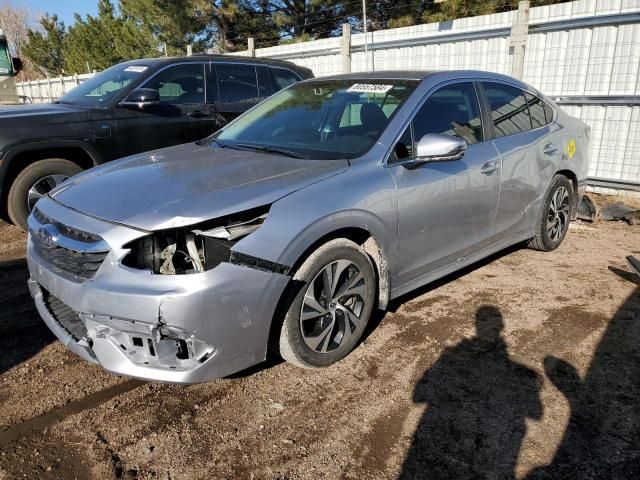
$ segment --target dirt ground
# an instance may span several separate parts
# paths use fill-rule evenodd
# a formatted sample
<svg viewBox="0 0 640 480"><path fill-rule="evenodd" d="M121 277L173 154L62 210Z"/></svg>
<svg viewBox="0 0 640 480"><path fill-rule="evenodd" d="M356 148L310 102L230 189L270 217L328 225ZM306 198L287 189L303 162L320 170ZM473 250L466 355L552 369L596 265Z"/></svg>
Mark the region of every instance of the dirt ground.
<svg viewBox="0 0 640 480"><path fill-rule="evenodd" d="M301 370L274 360L226 379L189 387L152 384L115 377L77 358L52 337L34 310L25 283L28 275L23 257L23 233L0 223L0 479L28 478L253 479L289 479L640 478L640 280L626 266L625 255L640 254L640 226L600 222L574 224L561 248L548 254L515 247L482 263L394 302L388 313L378 315L366 340L345 360L325 370Z"/></svg>

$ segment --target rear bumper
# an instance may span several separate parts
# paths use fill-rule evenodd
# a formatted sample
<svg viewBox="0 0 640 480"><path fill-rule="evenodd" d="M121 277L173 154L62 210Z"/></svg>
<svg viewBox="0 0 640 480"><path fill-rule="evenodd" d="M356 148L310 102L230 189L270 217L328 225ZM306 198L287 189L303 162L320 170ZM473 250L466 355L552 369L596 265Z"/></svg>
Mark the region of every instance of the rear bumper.
<svg viewBox="0 0 640 480"><path fill-rule="evenodd" d="M124 267L119 261L121 250L112 249L92 279L83 280L62 275L37 253L30 236L26 255L30 273L29 288L39 313L52 332L71 350L87 361L98 363L113 373L153 381L188 384L202 382L226 376L261 362L266 357L269 332L276 306L289 280L288 276L223 262L208 272L186 275L154 275L149 272Z"/></svg>

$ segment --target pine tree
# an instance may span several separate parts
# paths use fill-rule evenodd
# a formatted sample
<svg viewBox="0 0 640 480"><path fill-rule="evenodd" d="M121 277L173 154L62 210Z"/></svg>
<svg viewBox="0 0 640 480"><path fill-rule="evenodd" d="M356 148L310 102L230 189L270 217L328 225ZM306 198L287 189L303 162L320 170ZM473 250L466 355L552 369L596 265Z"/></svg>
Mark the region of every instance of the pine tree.
<svg viewBox="0 0 640 480"><path fill-rule="evenodd" d="M64 72L65 62L63 51L63 47L65 38L65 30L64 23L58 20L56 15L50 16L46 15L40 19L41 31L34 31L30 30L27 35L27 42L23 48L23 53L33 64L40 73L51 75L57 75Z"/></svg>

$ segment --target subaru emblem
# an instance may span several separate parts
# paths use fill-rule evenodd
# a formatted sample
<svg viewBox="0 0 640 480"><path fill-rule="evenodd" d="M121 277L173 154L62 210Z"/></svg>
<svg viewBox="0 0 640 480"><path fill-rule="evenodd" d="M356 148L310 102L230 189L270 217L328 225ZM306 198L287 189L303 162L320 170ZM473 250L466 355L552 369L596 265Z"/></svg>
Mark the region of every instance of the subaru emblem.
<svg viewBox="0 0 640 480"><path fill-rule="evenodd" d="M52 224L47 224L38 229L38 238L43 246L50 249L56 248L58 245L58 241L60 237L60 233L56 226Z"/></svg>

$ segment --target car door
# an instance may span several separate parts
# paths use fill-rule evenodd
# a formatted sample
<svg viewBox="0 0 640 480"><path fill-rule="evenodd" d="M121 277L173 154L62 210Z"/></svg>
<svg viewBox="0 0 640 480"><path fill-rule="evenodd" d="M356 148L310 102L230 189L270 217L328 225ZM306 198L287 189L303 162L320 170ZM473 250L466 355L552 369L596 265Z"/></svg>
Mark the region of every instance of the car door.
<svg viewBox="0 0 640 480"><path fill-rule="evenodd" d="M537 219L540 204L547 184L554 173L555 160L558 155L562 155L561 142L553 139L553 133L546 118L543 100L516 87L498 82L483 82L482 84L489 108L495 137L493 143L500 154L502 163L501 192L496 218L496 230L498 238L507 238L533 227Z"/></svg>
<svg viewBox="0 0 640 480"><path fill-rule="evenodd" d="M395 146L387 165L397 184L398 206L398 258L397 283L401 285L459 259L492 243L493 239L493 226L499 198L500 178L500 167L498 155L491 141L485 141L486 132L476 86L471 81L443 85L429 96L419 109ZM458 160L425 163L415 168L403 162L412 158L418 141L427 133L438 133L462 137L469 143L465 155Z"/></svg>
<svg viewBox="0 0 640 480"><path fill-rule="evenodd" d="M239 63L233 63L215 62L213 65L217 76L218 96L218 100L216 104L216 111L228 122L234 119L242 113L254 106L260 101L260 95L258 87L257 73L255 65Z"/></svg>
<svg viewBox="0 0 640 480"><path fill-rule="evenodd" d="M116 124L121 156L194 141L203 138L217 130L219 123L210 104L206 103L206 63L179 63L166 67L158 72L139 87L158 90L161 103L139 109L131 108L121 108Z"/></svg>

